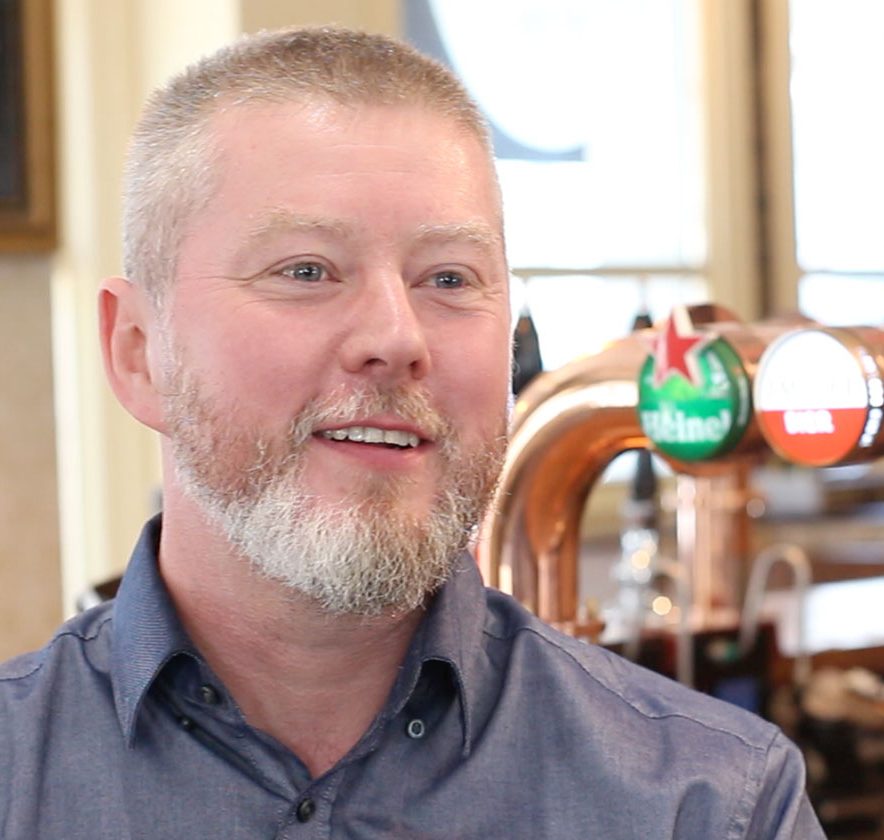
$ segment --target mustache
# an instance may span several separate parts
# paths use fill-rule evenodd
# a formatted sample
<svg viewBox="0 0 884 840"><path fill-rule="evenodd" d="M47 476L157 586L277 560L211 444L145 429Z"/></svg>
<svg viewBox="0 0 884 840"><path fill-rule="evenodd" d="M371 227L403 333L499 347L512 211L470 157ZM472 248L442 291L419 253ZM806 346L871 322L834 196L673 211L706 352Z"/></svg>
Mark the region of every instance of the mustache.
<svg viewBox="0 0 884 840"><path fill-rule="evenodd" d="M312 400L304 406L292 422L289 433L290 446L297 448L304 444L318 428L328 424L344 424L372 414L392 414L421 430L422 434L441 446L444 453L455 439L454 426L434 408L428 394L424 390L410 386L400 386L395 388L364 387L357 390L340 388L328 395Z"/></svg>

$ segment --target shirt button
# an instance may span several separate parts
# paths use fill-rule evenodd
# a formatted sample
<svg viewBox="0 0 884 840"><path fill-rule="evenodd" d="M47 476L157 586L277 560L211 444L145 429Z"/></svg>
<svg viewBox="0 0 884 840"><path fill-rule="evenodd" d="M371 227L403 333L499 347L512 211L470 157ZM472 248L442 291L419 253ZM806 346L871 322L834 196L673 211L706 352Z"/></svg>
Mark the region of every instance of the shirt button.
<svg viewBox="0 0 884 840"><path fill-rule="evenodd" d="M209 684L205 684L199 687L199 696L202 702L208 705L218 705L221 699L218 690L213 686Z"/></svg>
<svg viewBox="0 0 884 840"><path fill-rule="evenodd" d="M310 798L305 798L298 804L296 811L296 816L299 822L304 823L308 822L314 814L316 809L315 802Z"/></svg>
<svg viewBox="0 0 884 840"><path fill-rule="evenodd" d="M406 728L406 732L409 737L416 740L423 738L426 732L426 728L424 723L420 718L416 718L409 721Z"/></svg>

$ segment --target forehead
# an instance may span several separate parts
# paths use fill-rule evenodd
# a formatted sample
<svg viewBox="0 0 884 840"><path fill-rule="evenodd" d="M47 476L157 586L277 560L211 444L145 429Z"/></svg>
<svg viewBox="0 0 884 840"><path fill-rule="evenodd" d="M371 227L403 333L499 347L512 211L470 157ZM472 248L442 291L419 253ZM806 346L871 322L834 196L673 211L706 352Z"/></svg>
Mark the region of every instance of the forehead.
<svg viewBox="0 0 884 840"><path fill-rule="evenodd" d="M312 243L336 241L353 258L404 258L426 243L440 245L447 237L453 246L470 240L490 261L495 276L506 277L500 195L492 158L483 142L451 117L414 106L348 106L322 101L222 105L208 123L211 160L204 202L185 221L178 251L177 277L234 275L243 266L243 254L249 255L248 268L255 270L258 259L288 255L275 252Z"/></svg>
<svg viewBox="0 0 884 840"><path fill-rule="evenodd" d="M244 126L259 124L281 124L289 122L314 131L347 132L353 128L364 131L367 127L382 125L394 130L403 125L416 123L420 126L433 126L447 135L473 139L478 146L486 147L484 139L472 126L449 109L415 102L392 103L372 102L344 102L322 95L293 93L291 98L276 96L244 98L221 97L206 118L209 128L222 138L240 132Z"/></svg>
<svg viewBox="0 0 884 840"><path fill-rule="evenodd" d="M252 103L221 108L212 116L208 127L215 152L216 176L214 180L222 196L225 189L270 195L286 191L293 196L324 188L333 192L374 183L378 189L374 200L379 203L392 196L403 197L395 192L409 178L415 189L432 188L447 199L472 203L475 210L500 218L500 198L493 161L486 145L475 133L450 116L415 105L345 105L324 100L310 99L296 102Z"/></svg>

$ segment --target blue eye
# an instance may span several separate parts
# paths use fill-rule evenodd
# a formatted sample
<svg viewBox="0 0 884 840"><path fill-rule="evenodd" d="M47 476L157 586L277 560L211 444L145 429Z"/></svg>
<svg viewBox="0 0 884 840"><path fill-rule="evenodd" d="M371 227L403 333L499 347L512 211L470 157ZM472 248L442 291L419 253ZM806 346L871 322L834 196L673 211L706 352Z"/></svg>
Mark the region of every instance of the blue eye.
<svg viewBox="0 0 884 840"><path fill-rule="evenodd" d="M445 271L433 274L431 279L435 287L441 289L457 289L462 288L465 284L463 276L457 272L449 271Z"/></svg>
<svg viewBox="0 0 884 840"><path fill-rule="evenodd" d="M315 283L325 278L326 272L323 266L314 262L303 262L284 267L280 273L287 277L309 283Z"/></svg>

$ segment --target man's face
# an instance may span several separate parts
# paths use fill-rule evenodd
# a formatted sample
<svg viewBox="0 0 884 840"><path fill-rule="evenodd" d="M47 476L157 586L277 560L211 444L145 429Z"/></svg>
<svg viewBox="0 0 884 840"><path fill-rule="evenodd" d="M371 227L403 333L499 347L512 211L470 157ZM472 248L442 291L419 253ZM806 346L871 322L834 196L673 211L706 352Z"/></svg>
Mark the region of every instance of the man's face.
<svg viewBox="0 0 884 840"><path fill-rule="evenodd" d="M221 150L219 182L208 205L190 222L179 254L177 278L168 296L168 428L183 485L203 502L245 554L271 575L305 589L304 580L278 567L300 562L289 553L304 546L267 527L282 518L289 530L313 516L313 544L321 530L327 550L341 554L341 536L379 554L396 554L399 535L410 541L414 564L421 564L422 543L442 539L445 564L463 543L493 485L501 457L509 382L509 314L498 196L490 166L478 141L445 118L416 108L348 107L319 103L245 106L219 113L213 125ZM352 599L326 597L330 609L378 610ZM274 552L268 541L287 545L281 556L262 564L262 556ZM439 568L419 586L431 589L447 571ZM244 531L264 531L262 538L243 536ZM440 516L449 520L438 537Z"/></svg>

